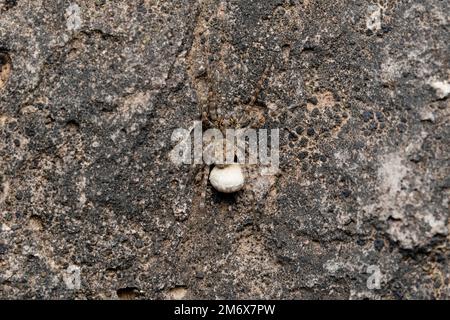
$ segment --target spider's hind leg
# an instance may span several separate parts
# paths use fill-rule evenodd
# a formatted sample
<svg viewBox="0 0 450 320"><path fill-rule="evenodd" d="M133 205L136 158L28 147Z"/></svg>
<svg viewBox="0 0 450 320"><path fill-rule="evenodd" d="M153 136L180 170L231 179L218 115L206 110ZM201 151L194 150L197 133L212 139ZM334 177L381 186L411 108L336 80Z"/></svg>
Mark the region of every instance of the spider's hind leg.
<svg viewBox="0 0 450 320"><path fill-rule="evenodd" d="M199 206L201 210L204 210L206 206L206 196L208 184L209 175L210 171L210 166L208 165L206 165L204 169L203 175L203 179L201 183L201 189L200 202Z"/></svg>

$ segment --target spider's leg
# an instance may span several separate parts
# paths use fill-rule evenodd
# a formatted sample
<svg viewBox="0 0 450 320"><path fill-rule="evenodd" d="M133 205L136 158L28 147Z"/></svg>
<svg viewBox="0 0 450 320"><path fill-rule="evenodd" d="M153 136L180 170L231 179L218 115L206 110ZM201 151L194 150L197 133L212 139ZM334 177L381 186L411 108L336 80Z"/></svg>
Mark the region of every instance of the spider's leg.
<svg viewBox="0 0 450 320"><path fill-rule="evenodd" d="M201 210L204 210L206 205L206 195L208 183L208 181L210 169L209 165L206 165L204 170L203 179L202 183L201 188L200 207Z"/></svg>
<svg viewBox="0 0 450 320"><path fill-rule="evenodd" d="M202 123L205 129L214 128L214 124L210 119L207 113L205 112L203 112L202 117Z"/></svg>
<svg viewBox="0 0 450 320"><path fill-rule="evenodd" d="M216 119L221 119L222 117L222 112L221 107L219 103L216 103L215 106L215 113Z"/></svg>

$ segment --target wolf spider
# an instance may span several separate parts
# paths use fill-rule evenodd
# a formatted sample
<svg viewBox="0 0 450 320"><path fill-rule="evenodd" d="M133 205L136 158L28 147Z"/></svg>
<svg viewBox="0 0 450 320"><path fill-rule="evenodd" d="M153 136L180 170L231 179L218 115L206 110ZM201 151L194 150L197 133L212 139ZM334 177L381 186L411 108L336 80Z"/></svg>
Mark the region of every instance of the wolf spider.
<svg viewBox="0 0 450 320"><path fill-rule="evenodd" d="M202 108L201 119L203 132L209 129L219 129L224 138L225 144L220 143L220 146L224 148L218 151L225 157L225 151L227 142L226 137L226 129L240 129L245 133L248 129L252 128L254 129L259 128L265 123L265 118L262 112L257 107L240 105L237 110L235 108L229 112L225 112L216 104L208 104L207 108ZM212 164L202 163L203 169L198 170L195 180L196 183L201 183L202 192L201 192L199 205L201 210L204 210L206 206L206 194L208 189L208 185L210 170L215 166L222 168L230 164L225 162L225 164L213 162ZM203 150L210 148L216 151L217 145L210 141L205 144L203 140ZM233 143L234 161L236 162L237 158L236 157L237 147ZM246 175L244 162L240 165L244 175ZM240 115L240 117L236 117L236 113ZM245 150L241 151L245 154Z"/></svg>

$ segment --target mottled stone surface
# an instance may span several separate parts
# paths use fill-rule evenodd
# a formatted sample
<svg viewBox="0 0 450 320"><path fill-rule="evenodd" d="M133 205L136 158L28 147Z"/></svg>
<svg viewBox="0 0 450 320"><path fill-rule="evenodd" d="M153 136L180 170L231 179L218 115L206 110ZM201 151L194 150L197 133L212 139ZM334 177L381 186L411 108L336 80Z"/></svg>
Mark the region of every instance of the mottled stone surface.
<svg viewBox="0 0 450 320"><path fill-rule="evenodd" d="M436 0L386 1L336 0L137 0L133 1L85 0L0 0L0 298L102 299L207 298L325 298L352 299L450 298L449 279L449 104L449 2ZM280 128L280 170L276 176L262 176L257 166L245 167L248 180L245 189L234 195L221 195L201 182L202 166L175 166L168 158L173 146L170 134L178 127L188 128L208 108L220 108L223 117L258 118L261 128ZM205 192L205 210L199 207Z"/></svg>

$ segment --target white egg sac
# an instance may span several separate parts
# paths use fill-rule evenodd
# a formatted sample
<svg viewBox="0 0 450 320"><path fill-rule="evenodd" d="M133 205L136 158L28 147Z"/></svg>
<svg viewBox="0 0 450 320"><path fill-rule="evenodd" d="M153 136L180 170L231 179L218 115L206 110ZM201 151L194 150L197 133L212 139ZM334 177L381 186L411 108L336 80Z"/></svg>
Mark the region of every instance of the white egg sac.
<svg viewBox="0 0 450 320"><path fill-rule="evenodd" d="M243 173L240 164L230 164L222 168L215 166L211 172L209 179L212 185L217 191L225 193L231 193L236 192L242 189L244 185L245 181Z"/></svg>

